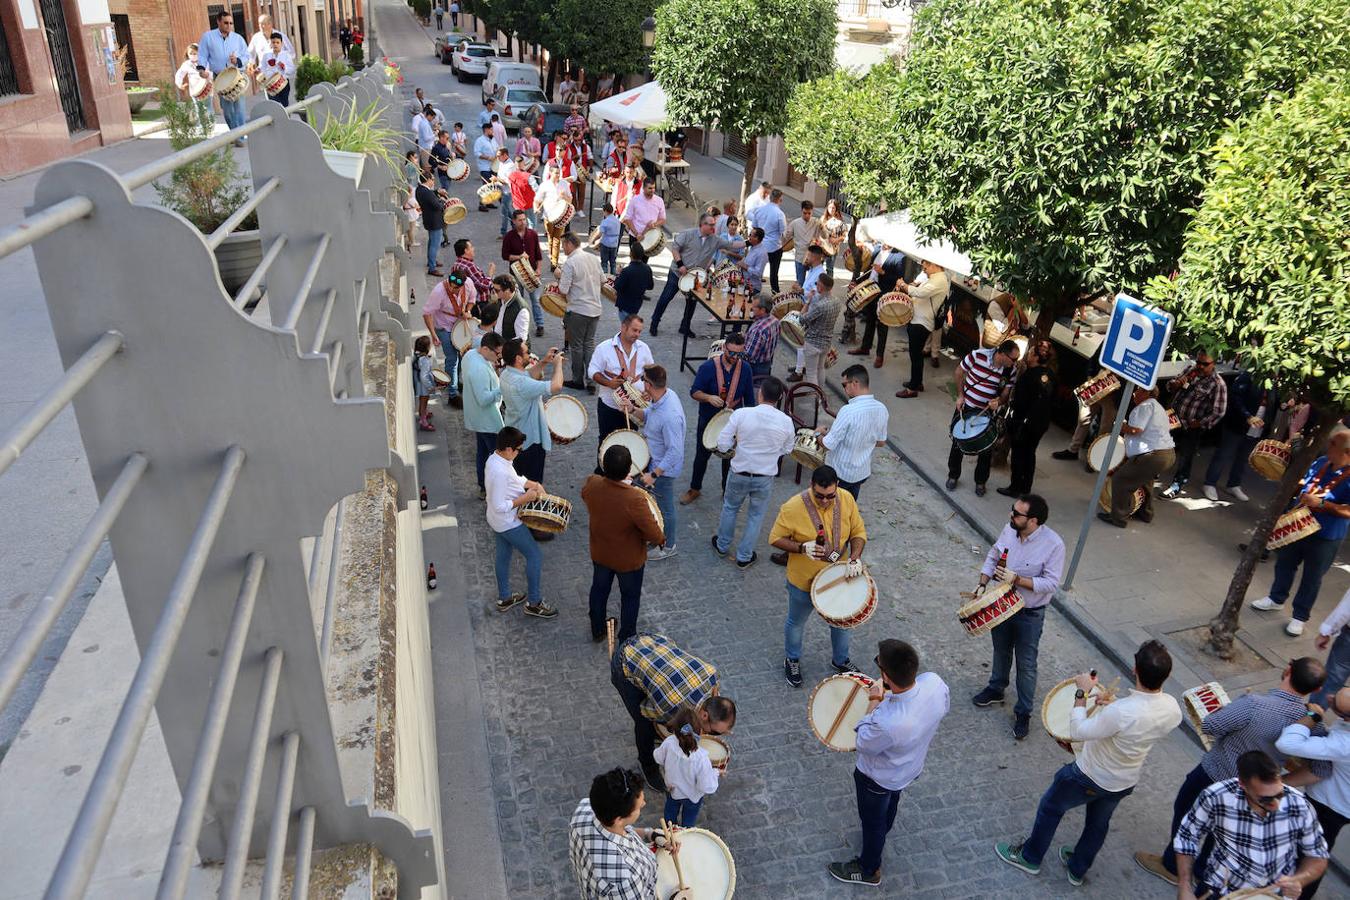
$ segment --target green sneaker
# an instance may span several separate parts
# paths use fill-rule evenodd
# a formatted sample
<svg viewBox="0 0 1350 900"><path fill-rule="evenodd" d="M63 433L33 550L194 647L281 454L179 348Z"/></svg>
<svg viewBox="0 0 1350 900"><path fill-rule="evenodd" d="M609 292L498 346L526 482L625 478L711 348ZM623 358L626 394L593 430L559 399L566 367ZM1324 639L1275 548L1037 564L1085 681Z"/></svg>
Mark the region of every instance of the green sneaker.
<svg viewBox="0 0 1350 900"><path fill-rule="evenodd" d="M1070 861L1073 854L1071 848L1066 845L1059 848L1059 857L1066 869L1069 883L1074 886L1082 886L1084 882L1082 877L1074 875L1070 867Z"/></svg>
<svg viewBox="0 0 1350 900"><path fill-rule="evenodd" d="M995 849L998 856L1004 862L1029 874L1038 875L1041 866L1032 864L1024 859L1021 854L1021 843L1014 845L1004 842L996 844Z"/></svg>

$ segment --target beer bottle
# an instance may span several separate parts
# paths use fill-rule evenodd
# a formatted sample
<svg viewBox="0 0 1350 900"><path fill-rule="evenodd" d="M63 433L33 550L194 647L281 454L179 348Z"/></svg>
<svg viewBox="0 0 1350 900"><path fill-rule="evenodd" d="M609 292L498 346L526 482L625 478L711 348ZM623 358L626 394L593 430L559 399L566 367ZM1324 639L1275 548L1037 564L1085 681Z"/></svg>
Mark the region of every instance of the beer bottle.
<svg viewBox="0 0 1350 900"><path fill-rule="evenodd" d="M434 562L429 564L429 567L427 577L427 585L428 589L435 589L437 586L437 577Z"/></svg>

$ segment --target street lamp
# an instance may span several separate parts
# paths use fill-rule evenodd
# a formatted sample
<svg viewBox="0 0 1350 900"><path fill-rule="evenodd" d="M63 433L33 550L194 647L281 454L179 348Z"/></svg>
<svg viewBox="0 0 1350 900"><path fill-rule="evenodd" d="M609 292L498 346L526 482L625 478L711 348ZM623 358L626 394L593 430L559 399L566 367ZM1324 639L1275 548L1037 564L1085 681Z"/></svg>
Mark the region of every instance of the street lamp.
<svg viewBox="0 0 1350 900"><path fill-rule="evenodd" d="M642 23L641 27L642 31L642 45L645 51L649 51L653 49L655 43L656 27L656 22L653 16L648 16Z"/></svg>

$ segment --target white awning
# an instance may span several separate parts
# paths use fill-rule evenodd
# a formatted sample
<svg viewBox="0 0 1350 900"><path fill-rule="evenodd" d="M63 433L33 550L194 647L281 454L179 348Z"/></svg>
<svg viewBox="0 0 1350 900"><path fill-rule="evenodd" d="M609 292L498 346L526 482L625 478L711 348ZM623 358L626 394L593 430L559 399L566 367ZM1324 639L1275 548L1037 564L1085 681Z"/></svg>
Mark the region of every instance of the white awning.
<svg viewBox="0 0 1350 900"><path fill-rule="evenodd" d="M649 129L661 127L666 123L666 94L657 82L653 81L591 104L588 111L591 119L608 121L616 125Z"/></svg>
<svg viewBox="0 0 1350 900"><path fill-rule="evenodd" d="M973 262L948 241L931 241L917 230L910 220L907 210L861 219L858 227L871 240L882 242L912 257L932 262L951 272L966 276L975 275Z"/></svg>

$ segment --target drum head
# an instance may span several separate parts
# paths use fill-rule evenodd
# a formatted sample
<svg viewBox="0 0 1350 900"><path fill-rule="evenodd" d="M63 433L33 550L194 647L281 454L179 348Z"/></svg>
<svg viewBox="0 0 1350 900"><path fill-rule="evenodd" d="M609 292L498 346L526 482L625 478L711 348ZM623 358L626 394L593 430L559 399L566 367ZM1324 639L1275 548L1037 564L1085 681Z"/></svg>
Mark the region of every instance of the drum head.
<svg viewBox="0 0 1350 900"><path fill-rule="evenodd" d="M1107 446L1111 435L1107 434L1097 436L1089 447L1087 464L1093 472L1100 472L1104 468L1109 470L1114 468L1124 460L1125 456L1124 439L1118 439L1109 463L1106 458Z"/></svg>
<svg viewBox="0 0 1350 900"><path fill-rule="evenodd" d="M715 450L717 446L717 441L721 433L730 421L732 410L724 408L716 413L709 421L703 432L703 444L706 449Z"/></svg>
<svg viewBox="0 0 1350 900"><path fill-rule="evenodd" d="M813 690L808 703L808 716L811 728L818 739L830 749L843 752L856 751L856 735L854 728L866 713L870 679L856 675L833 675L820 682Z"/></svg>
<svg viewBox="0 0 1350 900"><path fill-rule="evenodd" d="M451 334L453 347L462 354L472 346L474 332L477 324L476 320L462 319L454 324Z"/></svg>
<svg viewBox="0 0 1350 900"><path fill-rule="evenodd" d="M952 436L959 440L967 440L975 437L983 433L991 426L992 420L988 415L977 415L961 419L953 426Z"/></svg>
<svg viewBox="0 0 1350 900"><path fill-rule="evenodd" d="M587 426L588 414L583 404L575 397L563 393L552 397L544 403L544 414L548 429L555 440L571 442L575 440L583 434Z"/></svg>
<svg viewBox="0 0 1350 900"><path fill-rule="evenodd" d="M639 432L629 429L619 429L608 435L601 443L599 450L599 457L602 461L605 451L617 444L628 448L632 457L632 475L637 475L644 471L650 462L650 451L646 440Z"/></svg>
<svg viewBox="0 0 1350 900"><path fill-rule="evenodd" d="M445 224L453 225L465 219L467 215L467 209L464 204L455 198L446 205L443 217Z"/></svg>
<svg viewBox="0 0 1350 900"><path fill-rule="evenodd" d="M901 327L909 324L913 318L913 305L908 296L897 292L882 297L876 312L878 320L889 327Z"/></svg>
<svg viewBox="0 0 1350 900"><path fill-rule="evenodd" d="M546 219L551 223L555 223L566 216L572 205L568 200L560 195L554 195L545 200L543 204L543 211Z"/></svg>
<svg viewBox="0 0 1350 900"><path fill-rule="evenodd" d="M694 900L731 900L734 894L736 877L734 861L724 842L712 832L699 828L679 830L680 852L680 870ZM668 898L679 889L679 878L671 854L663 849L655 853L657 865L656 898Z"/></svg>
<svg viewBox="0 0 1350 900"><path fill-rule="evenodd" d="M725 765L731 755L729 747L723 739L714 735L702 735L699 739L699 746L706 751L713 766L718 767Z"/></svg>
<svg viewBox="0 0 1350 900"><path fill-rule="evenodd" d="M834 624L850 619L865 611L875 598L875 584L867 573L851 579L845 578L847 563L842 561L831 564L817 573L811 585L811 595L813 606L822 617Z"/></svg>
<svg viewBox="0 0 1350 900"><path fill-rule="evenodd" d="M464 180L469 173L469 168L468 164L464 159L456 158L451 159L447 164L446 169L446 173L451 180L458 181Z"/></svg>
<svg viewBox="0 0 1350 900"><path fill-rule="evenodd" d="M696 283L701 287L706 285L708 281L708 276L705 270L698 267L686 269L686 273L679 279L678 286L681 291L690 292L694 290Z"/></svg>
<svg viewBox="0 0 1350 900"><path fill-rule="evenodd" d="M659 228L649 230L643 234L640 240L640 244L650 257L656 250L664 245L664 235Z"/></svg>
<svg viewBox="0 0 1350 900"><path fill-rule="evenodd" d="M1042 705L1042 725L1050 736L1058 740L1069 741L1070 714L1073 707L1077 688L1073 678L1068 678L1056 685L1046 696ZM1087 713L1090 717L1097 711L1095 691L1088 695L1086 702Z"/></svg>

